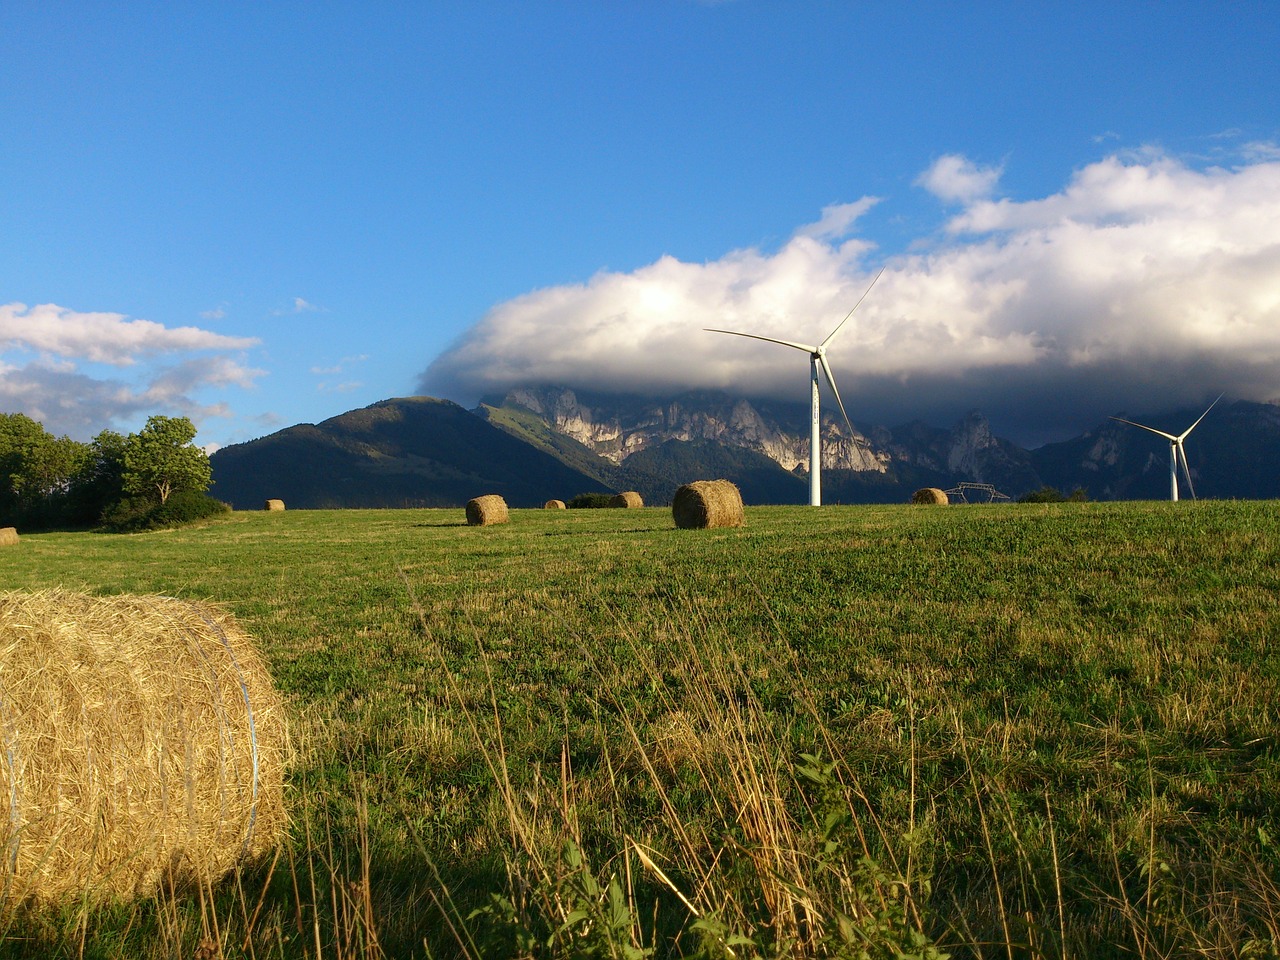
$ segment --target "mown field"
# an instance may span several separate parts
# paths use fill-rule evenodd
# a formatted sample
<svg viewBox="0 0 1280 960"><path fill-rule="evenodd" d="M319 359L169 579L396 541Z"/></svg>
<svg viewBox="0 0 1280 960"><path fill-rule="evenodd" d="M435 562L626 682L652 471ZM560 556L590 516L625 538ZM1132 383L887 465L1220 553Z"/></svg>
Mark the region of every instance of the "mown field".
<svg viewBox="0 0 1280 960"><path fill-rule="evenodd" d="M668 510L513 511L509 526L467 528L461 510L235 513L201 528L141 535L35 534L0 552L0 587L167 594L222 602L258 641L289 704L296 754L288 783L292 834L276 861L251 866L219 887L129 904L3 914L5 955L112 957L1108 957L1278 957L1280 943L1280 503L1189 503L749 508L743 530L676 531Z"/></svg>

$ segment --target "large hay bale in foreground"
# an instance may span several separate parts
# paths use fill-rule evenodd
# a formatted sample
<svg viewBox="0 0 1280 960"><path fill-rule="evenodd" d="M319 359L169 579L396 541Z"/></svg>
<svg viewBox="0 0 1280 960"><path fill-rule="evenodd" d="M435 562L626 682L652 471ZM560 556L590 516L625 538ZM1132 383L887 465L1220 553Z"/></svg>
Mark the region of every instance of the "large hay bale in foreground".
<svg viewBox="0 0 1280 960"><path fill-rule="evenodd" d="M642 508L644 505L642 497L638 492L632 491L627 491L618 494L611 498L610 503L610 507L621 508Z"/></svg>
<svg viewBox="0 0 1280 960"><path fill-rule="evenodd" d="M489 525L505 523L509 522L509 511L505 501L500 495L487 495L471 499L466 505L466 516L468 525Z"/></svg>
<svg viewBox="0 0 1280 960"><path fill-rule="evenodd" d="M562 510L567 508L564 501L557 499L547 500L544 505L544 509L551 510Z"/></svg>
<svg viewBox="0 0 1280 960"><path fill-rule="evenodd" d="M19 537L16 528L12 527L4 527L0 529L0 546L7 546L19 544Z"/></svg>
<svg viewBox="0 0 1280 960"><path fill-rule="evenodd" d="M263 509L266 511L273 512L283 511L286 509L284 501L280 499L269 499L265 501Z"/></svg>
<svg viewBox="0 0 1280 960"><path fill-rule="evenodd" d="M281 701L250 639L226 613L211 605L155 596L92 597L58 590L36 593L0 592L0 891L8 903L146 895L161 882L213 881L243 859L259 856L278 843L284 830L283 777L288 739Z"/></svg>
<svg viewBox="0 0 1280 960"><path fill-rule="evenodd" d="M911 503L924 505L937 504L945 505L949 503L948 495L944 491L939 488L928 487L917 490L912 496Z"/></svg>
<svg viewBox="0 0 1280 960"><path fill-rule="evenodd" d="M741 527L744 523L744 509L739 488L729 480L719 479L708 481L696 481L680 486L673 496L672 509L676 527L683 529L694 529L732 527Z"/></svg>

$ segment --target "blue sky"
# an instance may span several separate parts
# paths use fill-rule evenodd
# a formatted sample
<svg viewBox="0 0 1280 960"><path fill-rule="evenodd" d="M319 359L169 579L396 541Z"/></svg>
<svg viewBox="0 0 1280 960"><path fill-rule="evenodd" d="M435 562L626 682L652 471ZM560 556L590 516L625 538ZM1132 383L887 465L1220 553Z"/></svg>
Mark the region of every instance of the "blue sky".
<svg viewBox="0 0 1280 960"><path fill-rule="evenodd" d="M804 401L807 371L804 358L702 332L709 325L813 342L831 330L882 267L886 273L831 348L831 363L854 421L895 425L920 416L943 427L978 406L1001 433L1029 443L1071 436L1113 412L1150 413L1216 396L1280 399L1280 18L1273 3L866 3L661 0L523 3L16 3L0 5L0 411L31 414L54 432L86 440L102 429L136 430L151 413L191 416L208 446L232 444L394 396L428 392L466 404L525 381L654 393L701 387Z"/></svg>

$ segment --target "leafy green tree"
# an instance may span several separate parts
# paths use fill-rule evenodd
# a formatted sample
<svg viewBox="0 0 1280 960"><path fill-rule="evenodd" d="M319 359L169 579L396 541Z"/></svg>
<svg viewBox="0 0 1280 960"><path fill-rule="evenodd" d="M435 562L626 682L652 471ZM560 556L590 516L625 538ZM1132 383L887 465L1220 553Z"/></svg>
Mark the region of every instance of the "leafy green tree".
<svg viewBox="0 0 1280 960"><path fill-rule="evenodd" d="M66 437L55 437L46 434L46 439L30 452L23 477L27 495L32 499L43 499L65 495L70 488L73 480L89 457L89 449L87 445Z"/></svg>
<svg viewBox="0 0 1280 960"><path fill-rule="evenodd" d="M175 417L151 416L140 433L129 435L124 444L122 485L125 492L149 498L155 497L162 506L175 491L206 491L211 482L211 467L207 454L192 443L196 433L194 426L187 417Z"/></svg>
<svg viewBox="0 0 1280 960"><path fill-rule="evenodd" d="M47 435L41 424L22 414L0 414L0 510L7 512L15 511L22 504L23 493L27 486L25 478L26 464L32 450L44 442Z"/></svg>
<svg viewBox="0 0 1280 960"><path fill-rule="evenodd" d="M91 526L99 522L106 510L123 499L125 495L123 479L124 467L124 453L128 442L126 437L114 431L104 430L90 443L88 456L72 484L68 517L75 526Z"/></svg>
<svg viewBox="0 0 1280 960"><path fill-rule="evenodd" d="M74 483L90 456L89 445L49 434L40 423L22 414L0 414L0 510L24 524L43 527L55 526L64 521L68 502Z"/></svg>

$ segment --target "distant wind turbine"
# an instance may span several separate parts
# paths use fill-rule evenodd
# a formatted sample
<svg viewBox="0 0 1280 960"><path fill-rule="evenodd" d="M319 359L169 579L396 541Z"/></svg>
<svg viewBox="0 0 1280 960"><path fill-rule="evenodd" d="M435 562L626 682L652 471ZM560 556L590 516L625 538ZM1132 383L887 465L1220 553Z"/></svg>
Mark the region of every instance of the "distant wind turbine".
<svg viewBox="0 0 1280 960"><path fill-rule="evenodd" d="M827 347L850 318L884 272L883 267L859 300L844 318L826 338L817 345L810 345L731 330L703 328L709 332L716 332L761 340L790 347L807 352L810 356L811 410L810 458L810 505L816 506L821 505L821 453L819 400L820 370L828 382L848 426L856 441L856 434L843 404L826 356Z"/></svg>
<svg viewBox="0 0 1280 960"><path fill-rule="evenodd" d="M1221 393L1198 418L1181 434L1176 436L1149 426L1119 417L1110 417L1114 420L1138 427L1166 438L1170 444L1170 468L1171 500L1175 502L1179 500L1179 495L1177 474L1180 462L1193 499L1196 497L1183 444L1185 439L1221 398Z"/></svg>

